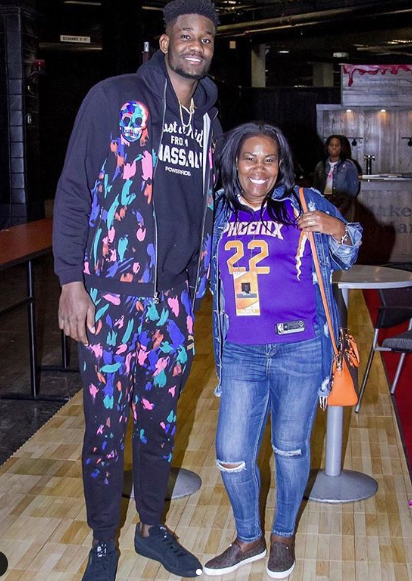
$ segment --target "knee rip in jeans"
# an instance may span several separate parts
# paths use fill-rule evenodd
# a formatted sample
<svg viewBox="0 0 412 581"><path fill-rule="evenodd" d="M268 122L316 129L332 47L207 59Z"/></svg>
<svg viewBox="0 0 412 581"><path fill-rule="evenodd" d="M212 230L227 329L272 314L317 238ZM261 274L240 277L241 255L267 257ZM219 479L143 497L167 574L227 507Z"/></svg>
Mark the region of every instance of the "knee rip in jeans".
<svg viewBox="0 0 412 581"><path fill-rule="evenodd" d="M280 456L288 457L292 457L301 456L303 455L302 450L303 449L289 450L281 450L277 448L274 446L272 446L274 453Z"/></svg>
<svg viewBox="0 0 412 581"><path fill-rule="evenodd" d="M219 460L216 460L216 464L220 471L225 472L238 472L242 471L246 469L246 466L244 461L238 462L223 462Z"/></svg>

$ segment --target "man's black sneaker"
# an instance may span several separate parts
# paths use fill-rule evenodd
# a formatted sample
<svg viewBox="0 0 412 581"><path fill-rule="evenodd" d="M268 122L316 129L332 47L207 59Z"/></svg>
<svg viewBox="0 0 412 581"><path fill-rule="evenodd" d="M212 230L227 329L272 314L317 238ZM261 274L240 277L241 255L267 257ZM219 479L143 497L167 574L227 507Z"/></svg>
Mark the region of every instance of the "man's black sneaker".
<svg viewBox="0 0 412 581"><path fill-rule="evenodd" d="M115 581L116 574L119 557L114 541L110 541L108 542L100 542L91 549L87 566L82 581Z"/></svg>
<svg viewBox="0 0 412 581"><path fill-rule="evenodd" d="M178 543L174 535L163 526L152 526L149 530L149 537L144 537L140 535L139 528L137 524L135 536L135 549L138 554L160 562L167 571L182 577L198 577L202 572L202 566L197 558Z"/></svg>

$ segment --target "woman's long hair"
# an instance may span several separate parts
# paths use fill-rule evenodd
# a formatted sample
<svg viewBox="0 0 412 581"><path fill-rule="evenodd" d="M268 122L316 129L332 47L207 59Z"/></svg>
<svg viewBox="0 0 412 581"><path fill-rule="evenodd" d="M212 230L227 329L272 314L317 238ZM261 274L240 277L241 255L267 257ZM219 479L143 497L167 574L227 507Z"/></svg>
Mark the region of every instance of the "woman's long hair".
<svg viewBox="0 0 412 581"><path fill-rule="evenodd" d="M283 133L276 127L260 121L244 123L225 134L223 145L217 159L219 181L224 190L226 203L237 215L240 210L253 212L250 208L244 205L238 197L243 194L238 175L237 162L242 147L246 139L252 137L267 136L277 144L278 152L279 171L275 186L268 193L262 202L261 215L266 204L270 218L283 224L294 224L296 220L292 221L288 215L284 200L292 194L297 200L300 208L299 198L292 192L295 184L294 173L294 167L290 147ZM274 189L284 186L284 193L275 200L271 197Z"/></svg>

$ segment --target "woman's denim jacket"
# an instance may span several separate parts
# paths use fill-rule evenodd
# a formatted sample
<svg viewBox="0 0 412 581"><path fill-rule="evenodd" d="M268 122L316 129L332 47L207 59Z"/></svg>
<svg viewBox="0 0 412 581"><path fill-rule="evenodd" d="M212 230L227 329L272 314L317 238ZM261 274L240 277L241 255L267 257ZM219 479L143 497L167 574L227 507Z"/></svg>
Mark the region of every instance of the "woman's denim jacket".
<svg viewBox="0 0 412 581"><path fill-rule="evenodd" d="M338 218L346 224L353 245L340 244L331 236L318 233L314 235L319 262L336 339L337 339L340 322L337 306L332 289L332 271L341 269L348 270L356 261L362 236L362 228L358 222L348 223L341 215L335 206L330 203L316 190L312 188L304 188L305 197L309 211L319 210ZM226 225L233 211L225 207L222 189L216 195L216 207L212 246L211 279L210 283L213 296L213 336L216 367L219 383L214 393L219 396L221 392L221 382L222 352L228 326L228 317L226 313L223 292L218 270L218 244ZM323 330L322 339L323 380L318 391L322 407L326 406L326 400L330 390L330 379L333 356L333 350L314 265L313 266L313 278L316 285L316 311L318 323ZM282 196L284 192L284 187L275 188L272 198L276 199ZM299 209L296 197L289 197L294 207ZM294 192L299 196L299 188L295 186Z"/></svg>
<svg viewBox="0 0 412 581"><path fill-rule="evenodd" d="M345 214L360 191L360 183L358 174L358 170L352 160L346 159L344 160L339 160L338 164L334 167L333 174L332 191L330 201ZM327 177L330 170L330 160L329 158L324 162L319 162L316 167L313 178L313 187L324 193L326 185Z"/></svg>

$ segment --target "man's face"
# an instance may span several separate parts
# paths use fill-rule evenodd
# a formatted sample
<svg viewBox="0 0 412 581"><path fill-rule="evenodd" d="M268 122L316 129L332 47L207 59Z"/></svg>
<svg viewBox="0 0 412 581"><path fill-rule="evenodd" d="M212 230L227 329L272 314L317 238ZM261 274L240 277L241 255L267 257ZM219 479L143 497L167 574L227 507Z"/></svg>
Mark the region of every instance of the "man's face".
<svg viewBox="0 0 412 581"><path fill-rule="evenodd" d="M199 80L206 75L210 67L214 51L214 46L215 28L211 20L203 16L195 14L180 15L175 23L176 24L168 26L167 33L162 35L160 39L160 47L165 56L167 66L170 71L180 76L188 79Z"/></svg>

